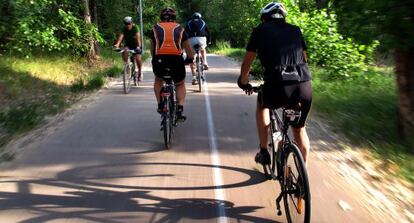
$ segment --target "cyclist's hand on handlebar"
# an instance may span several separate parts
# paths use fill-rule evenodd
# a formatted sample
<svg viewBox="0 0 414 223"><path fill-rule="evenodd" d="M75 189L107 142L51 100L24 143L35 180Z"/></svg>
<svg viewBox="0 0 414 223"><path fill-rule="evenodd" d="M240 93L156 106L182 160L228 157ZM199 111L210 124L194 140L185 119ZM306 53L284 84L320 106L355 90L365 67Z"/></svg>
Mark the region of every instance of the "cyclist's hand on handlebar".
<svg viewBox="0 0 414 223"><path fill-rule="evenodd" d="M246 94L251 95L253 92L253 88L251 84L250 83L244 84L241 83L241 79L239 76L237 83L239 87L240 88L244 91L245 91Z"/></svg>
<svg viewBox="0 0 414 223"><path fill-rule="evenodd" d="M141 54L142 53L142 49L139 47L137 47L134 51L136 52L134 53Z"/></svg>
<svg viewBox="0 0 414 223"><path fill-rule="evenodd" d="M194 58L186 58L184 61L184 63L185 65L192 64L194 60Z"/></svg>

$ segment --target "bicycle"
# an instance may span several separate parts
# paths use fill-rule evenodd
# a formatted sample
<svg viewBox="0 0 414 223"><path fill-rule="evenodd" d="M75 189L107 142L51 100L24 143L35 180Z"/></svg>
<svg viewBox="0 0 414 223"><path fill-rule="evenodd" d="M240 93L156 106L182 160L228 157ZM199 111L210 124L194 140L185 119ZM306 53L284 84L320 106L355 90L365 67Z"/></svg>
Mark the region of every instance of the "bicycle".
<svg viewBox="0 0 414 223"><path fill-rule="evenodd" d="M201 92L202 80L203 82L205 81L204 74L204 70L202 58L201 59L200 52L201 47L199 44L195 44L194 47L194 49L196 53L196 63L195 61L196 67L196 77L198 84L199 88L199 92Z"/></svg>
<svg viewBox="0 0 414 223"><path fill-rule="evenodd" d="M295 123L299 120L301 113L298 109L299 104L294 106L288 105L279 109L269 109L270 120L269 143L271 161L271 165L263 165L265 176L269 179L278 181L280 185L281 191L279 195L276 199L277 214L280 216L282 214L280 206L281 199L284 200L285 213L289 223L296 222L302 222L309 223L311 216L311 196L307 172L303 157L298 147L290 138L288 134L289 126ZM257 93L261 90L262 86L257 87L253 87L252 91ZM276 111L281 109L281 115Z"/></svg>
<svg viewBox="0 0 414 223"><path fill-rule="evenodd" d="M177 107L176 88L171 76L169 75L170 69L166 68L165 70L166 74L163 78L164 82L160 92L162 109L160 112L161 114L161 130L163 133L164 142L166 149L169 149L171 145L171 139L174 129L174 127L178 127L177 114Z"/></svg>
<svg viewBox="0 0 414 223"><path fill-rule="evenodd" d="M128 51L128 58L124 65L122 74L123 78L123 89L125 94L129 94L131 84L131 80L133 79L135 87L139 85L139 78L138 73L136 70L137 66L135 58L136 51L134 50L126 49L118 48L114 50L122 54L126 50Z"/></svg>

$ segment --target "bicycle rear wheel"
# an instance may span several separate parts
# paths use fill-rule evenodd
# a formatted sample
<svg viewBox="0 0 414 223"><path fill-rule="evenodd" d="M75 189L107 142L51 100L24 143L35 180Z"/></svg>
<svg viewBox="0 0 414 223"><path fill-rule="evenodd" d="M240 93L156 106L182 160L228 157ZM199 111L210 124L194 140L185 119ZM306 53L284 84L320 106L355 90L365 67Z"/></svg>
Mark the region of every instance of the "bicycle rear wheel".
<svg viewBox="0 0 414 223"><path fill-rule="evenodd" d="M131 79L132 73L132 69L131 64L127 63L124 67L123 78L123 89L125 94L128 94L130 89Z"/></svg>
<svg viewBox="0 0 414 223"><path fill-rule="evenodd" d="M311 198L309 185L307 173L304 161L300 151L298 147L294 144L289 144L287 147L286 165L284 171L284 188L286 193L283 195L286 216L289 223L309 223L311 216Z"/></svg>
<svg viewBox="0 0 414 223"><path fill-rule="evenodd" d="M201 84L202 78L201 80L202 74L203 71L201 70L203 69L202 66L200 59L200 58L201 57L197 56L196 60L197 78L199 88L199 92L201 92L202 88L201 90L201 85L202 83Z"/></svg>

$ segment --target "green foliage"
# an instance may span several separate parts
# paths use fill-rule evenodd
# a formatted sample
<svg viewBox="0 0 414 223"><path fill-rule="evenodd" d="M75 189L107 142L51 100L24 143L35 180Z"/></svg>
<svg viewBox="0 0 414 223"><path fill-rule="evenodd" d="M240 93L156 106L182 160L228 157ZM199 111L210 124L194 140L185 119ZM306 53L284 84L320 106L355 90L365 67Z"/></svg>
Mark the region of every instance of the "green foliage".
<svg viewBox="0 0 414 223"><path fill-rule="evenodd" d="M105 75L109 77L117 77L121 75L122 69L120 66L117 66L115 65L106 70Z"/></svg>
<svg viewBox="0 0 414 223"><path fill-rule="evenodd" d="M8 34L6 48L19 52L25 55L35 50L39 49L43 51L65 51L77 55L85 55L90 47L91 39L96 40L102 44L104 41L95 25L87 24L83 21L77 1L68 1L46 0L31 1L21 0L16 0L13 4L13 9L12 14L5 18L0 19L2 25L13 17L13 23L3 26L3 29L10 29L14 31Z"/></svg>
<svg viewBox="0 0 414 223"><path fill-rule="evenodd" d="M6 130L16 132L20 132L31 128L35 126L42 120L40 117L40 109L41 105L37 104L22 103L8 111L4 111L0 113L0 122Z"/></svg>
<svg viewBox="0 0 414 223"><path fill-rule="evenodd" d="M105 78L102 74L98 74L93 76L88 80L88 82L85 87L86 90L93 90L100 89L105 83Z"/></svg>
<svg viewBox="0 0 414 223"><path fill-rule="evenodd" d="M286 5L289 11L288 21L301 27L308 46L309 62L325 68L330 73L329 79L336 78L349 78L351 74L361 74L361 72L355 72L357 71L365 69L365 62L373 60L373 52L378 43L377 41L370 45L363 45L356 43L352 38L344 38L338 31L337 26L336 15L332 13L329 14L325 9L319 10L314 10L310 12L301 12L297 4L287 1Z"/></svg>
<svg viewBox="0 0 414 223"><path fill-rule="evenodd" d="M405 0L401 1L377 0L367 0L363 1L357 0L349 0L345 1L335 1L334 8L339 17L339 21L341 32L349 36L354 38L363 43L370 43L374 40L378 39L383 43L385 48L392 49L407 49L414 46L414 17L413 13L414 5L414 1L409 1Z"/></svg>

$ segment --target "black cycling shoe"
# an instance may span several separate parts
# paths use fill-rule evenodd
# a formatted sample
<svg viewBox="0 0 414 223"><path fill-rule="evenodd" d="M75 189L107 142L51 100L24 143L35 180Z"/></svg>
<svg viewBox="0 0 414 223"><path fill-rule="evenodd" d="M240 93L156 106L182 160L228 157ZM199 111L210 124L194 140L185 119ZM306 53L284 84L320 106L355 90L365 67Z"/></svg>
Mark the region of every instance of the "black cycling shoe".
<svg viewBox="0 0 414 223"><path fill-rule="evenodd" d="M186 120L186 116L182 114L184 113L181 112L177 112L177 121L182 122L184 122Z"/></svg>
<svg viewBox="0 0 414 223"><path fill-rule="evenodd" d="M161 102L160 104L159 102L158 106L157 111L159 114L163 114L162 113L164 107Z"/></svg>
<svg viewBox="0 0 414 223"><path fill-rule="evenodd" d="M255 162L258 163L262 164L263 165L269 165L271 164L271 160L270 155L267 149L260 149L260 151L256 154L255 158Z"/></svg>

